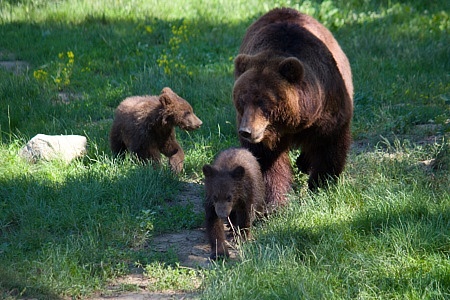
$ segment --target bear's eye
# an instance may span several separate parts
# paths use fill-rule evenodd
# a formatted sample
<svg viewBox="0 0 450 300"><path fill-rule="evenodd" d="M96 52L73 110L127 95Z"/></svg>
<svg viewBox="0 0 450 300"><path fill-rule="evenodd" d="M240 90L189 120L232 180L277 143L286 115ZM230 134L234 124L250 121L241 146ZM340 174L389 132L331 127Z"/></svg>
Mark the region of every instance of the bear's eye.
<svg viewBox="0 0 450 300"><path fill-rule="evenodd" d="M226 202L231 202L232 200L232 196L231 195L227 195L226 200L228 201Z"/></svg>
<svg viewBox="0 0 450 300"><path fill-rule="evenodd" d="M259 99L256 103L256 105L260 110L265 118L269 118L270 112L268 108L267 102L266 104L262 99Z"/></svg>
<svg viewBox="0 0 450 300"><path fill-rule="evenodd" d="M215 195L212 197L214 202L217 202L218 201L218 197Z"/></svg>
<svg viewBox="0 0 450 300"><path fill-rule="evenodd" d="M185 119L186 118L190 116L191 112L187 111L189 112L185 112L184 115Z"/></svg>

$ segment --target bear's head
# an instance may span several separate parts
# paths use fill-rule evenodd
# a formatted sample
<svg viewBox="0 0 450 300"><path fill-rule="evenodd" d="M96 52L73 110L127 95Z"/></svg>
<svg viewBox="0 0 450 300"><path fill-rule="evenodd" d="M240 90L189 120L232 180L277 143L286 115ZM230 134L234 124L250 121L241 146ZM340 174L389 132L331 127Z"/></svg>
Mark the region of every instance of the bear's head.
<svg viewBox="0 0 450 300"><path fill-rule="evenodd" d="M240 138L252 143L259 143L261 142L269 144L279 135L283 133L284 128L291 128L297 122L299 107L299 88L303 79L304 69L303 65L297 58L293 57L274 56L273 53L264 52L256 55L241 54L236 57L235 62L235 82L233 90L233 101L237 112L238 130Z"/></svg>
<svg viewBox="0 0 450 300"><path fill-rule="evenodd" d="M195 115L191 106L187 101L179 96L169 88L165 87L160 94L159 99L164 111L163 124L172 124L179 127L184 130L189 130L187 131L198 129L202 125L202 121Z"/></svg>
<svg viewBox="0 0 450 300"><path fill-rule="evenodd" d="M241 166L238 166L231 170L221 170L211 165L204 165L202 170L205 176L205 184L207 201L210 201L214 205L215 211L218 217L224 219L228 218L236 203L239 199L240 193L240 187L245 174L245 168Z"/></svg>

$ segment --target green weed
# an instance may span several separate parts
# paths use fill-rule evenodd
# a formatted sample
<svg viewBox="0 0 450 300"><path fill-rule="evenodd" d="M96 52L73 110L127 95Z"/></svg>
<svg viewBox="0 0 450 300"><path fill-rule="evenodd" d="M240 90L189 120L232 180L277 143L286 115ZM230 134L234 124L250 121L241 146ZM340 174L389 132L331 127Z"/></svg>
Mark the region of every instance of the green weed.
<svg viewBox="0 0 450 300"><path fill-rule="evenodd" d="M201 280L199 276L199 272L193 269L186 268L182 268L178 266L172 267L172 266L159 263L153 263L146 266L144 275L150 279L150 283L148 287L150 291L165 291L163 290L181 291L186 290L191 291L197 289Z"/></svg>

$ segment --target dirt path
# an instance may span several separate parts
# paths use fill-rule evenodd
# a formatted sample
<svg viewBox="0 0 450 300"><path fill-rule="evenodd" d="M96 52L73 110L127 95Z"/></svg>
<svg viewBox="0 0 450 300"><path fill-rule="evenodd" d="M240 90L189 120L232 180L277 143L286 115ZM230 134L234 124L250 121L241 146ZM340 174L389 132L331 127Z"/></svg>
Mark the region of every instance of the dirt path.
<svg viewBox="0 0 450 300"><path fill-rule="evenodd" d="M0 61L0 68L2 68L17 75L25 73L29 68L29 64L26 62L22 61L10 60L6 61ZM0 53L0 57L1 55L3 53Z"/></svg>
<svg viewBox="0 0 450 300"><path fill-rule="evenodd" d="M192 268L208 268L211 264L209 257L210 248L206 239L205 228L198 228L191 230L184 230L179 232L159 235L154 237L151 241L149 247L154 251L163 253L175 250L181 267ZM155 299L159 300L168 299L194 299L198 298L198 294L175 291L149 292L148 287L151 283L150 279L143 275L141 270L133 274L118 279L111 283L103 293L91 299L93 300L116 299L125 300L134 300ZM199 213L203 211L203 199L201 198L203 186L195 183L188 182L184 182L178 198L175 202L187 205L192 203L194 212ZM228 235L231 260L237 259L237 251L231 240L231 235ZM122 286L133 286L138 290L134 292L122 292Z"/></svg>

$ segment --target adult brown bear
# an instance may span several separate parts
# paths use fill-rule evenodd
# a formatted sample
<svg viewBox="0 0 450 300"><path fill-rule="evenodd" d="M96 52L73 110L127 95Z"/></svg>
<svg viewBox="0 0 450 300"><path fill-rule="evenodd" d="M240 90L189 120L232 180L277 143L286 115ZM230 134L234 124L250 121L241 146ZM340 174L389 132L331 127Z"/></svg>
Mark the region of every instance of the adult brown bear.
<svg viewBox="0 0 450 300"><path fill-rule="evenodd" d="M274 206L286 203L286 195L290 190L292 182L292 170L289 158L289 149L301 148L301 154L297 159L296 163L300 171L309 174L308 184L310 189L314 189L329 179L336 179L343 170L351 142L350 126L353 113L353 88L351 71L349 61L333 36L324 26L311 17L289 8L277 8L262 16L249 27L240 48L240 53L235 60L235 82L233 90L233 100L237 113L237 124L241 145L252 152L260 164L266 186L266 202Z"/></svg>

